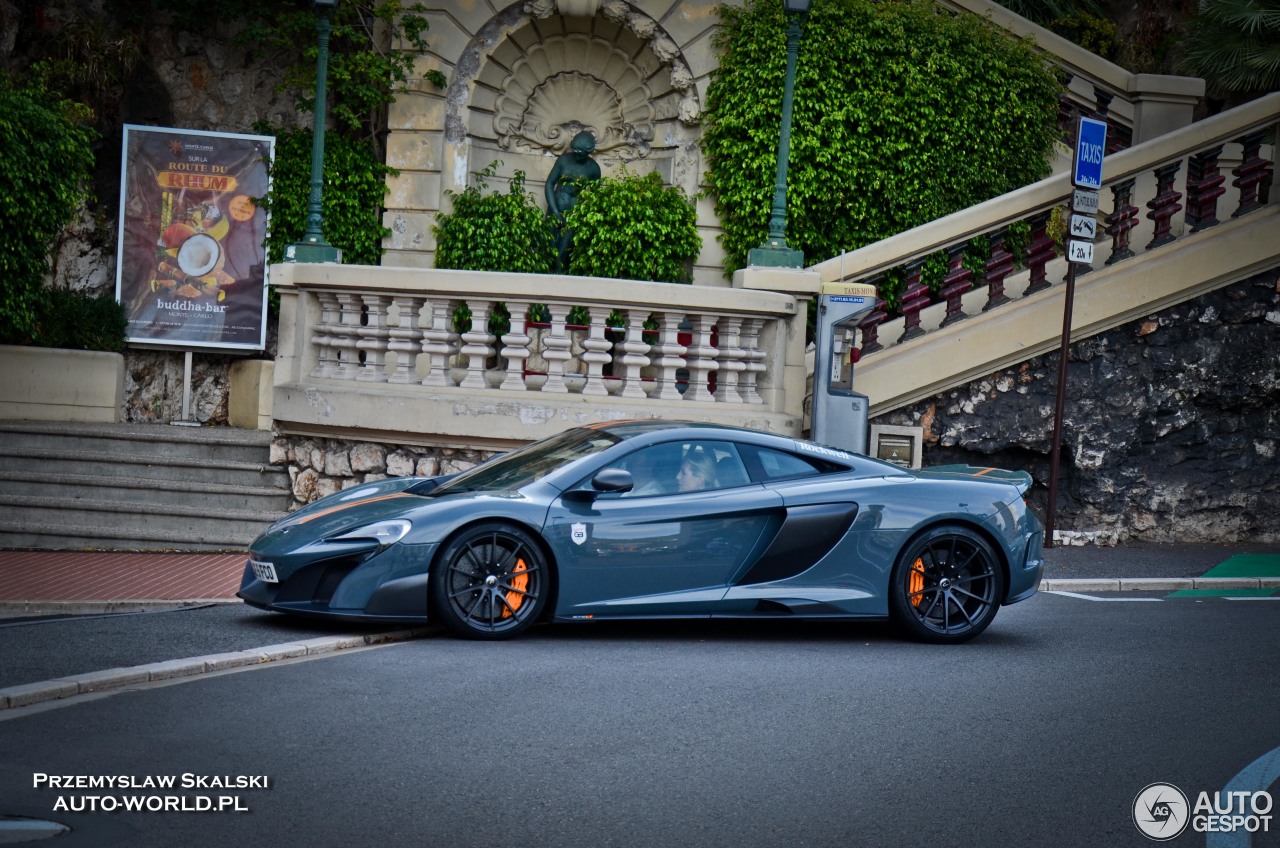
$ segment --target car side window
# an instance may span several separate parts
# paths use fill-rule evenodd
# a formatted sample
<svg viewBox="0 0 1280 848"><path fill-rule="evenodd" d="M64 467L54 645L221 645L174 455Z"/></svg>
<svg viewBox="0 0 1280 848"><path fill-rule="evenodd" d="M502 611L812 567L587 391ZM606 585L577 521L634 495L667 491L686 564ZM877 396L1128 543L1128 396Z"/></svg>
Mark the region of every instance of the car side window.
<svg viewBox="0 0 1280 848"><path fill-rule="evenodd" d="M648 446L637 451L615 466L630 471L634 481L633 489L622 497L641 497L723 489L746 485L751 482L745 466L733 444L721 441L680 441Z"/></svg>
<svg viewBox="0 0 1280 848"><path fill-rule="evenodd" d="M819 475L830 468L825 464L820 464L807 458L782 451L755 446L745 447L748 457L748 461L759 470L759 476L766 481L793 479Z"/></svg>
<svg viewBox="0 0 1280 848"><path fill-rule="evenodd" d="M633 488L621 496L627 498L673 494L678 490L676 478L678 474L684 449L680 443L668 443L645 447L627 457L615 466L628 471L633 477Z"/></svg>

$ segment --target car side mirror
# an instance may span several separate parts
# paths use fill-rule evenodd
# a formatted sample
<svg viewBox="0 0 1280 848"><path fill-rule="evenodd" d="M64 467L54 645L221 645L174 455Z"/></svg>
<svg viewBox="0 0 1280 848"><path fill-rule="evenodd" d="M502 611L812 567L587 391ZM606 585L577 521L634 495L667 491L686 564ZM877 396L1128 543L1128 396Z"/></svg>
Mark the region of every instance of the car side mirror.
<svg viewBox="0 0 1280 848"><path fill-rule="evenodd" d="M634 481L630 472L620 468L607 468L598 472L591 480L588 486L565 491L562 496L567 500L588 502L594 500L598 495L607 493L620 494L631 491L634 485Z"/></svg>
<svg viewBox="0 0 1280 848"><path fill-rule="evenodd" d="M619 494L631 491L634 485L632 474L627 470L616 468L606 468L597 473L592 480L592 487L600 493L615 493Z"/></svg>

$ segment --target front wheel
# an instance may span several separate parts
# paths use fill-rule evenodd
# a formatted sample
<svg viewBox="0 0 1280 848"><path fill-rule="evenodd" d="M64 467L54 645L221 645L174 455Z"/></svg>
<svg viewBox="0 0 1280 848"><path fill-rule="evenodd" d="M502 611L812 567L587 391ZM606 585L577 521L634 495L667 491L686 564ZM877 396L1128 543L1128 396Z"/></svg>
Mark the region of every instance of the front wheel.
<svg viewBox="0 0 1280 848"><path fill-rule="evenodd" d="M938 643L960 643L975 637L988 627L1000 606L1004 592L1004 581L997 555L986 540L975 532L964 527L948 525L931 529L914 540L901 554L891 576L889 601L892 617L907 634L923 641Z"/></svg>
<svg viewBox="0 0 1280 848"><path fill-rule="evenodd" d="M529 534L518 527L501 523L487 523L467 529L450 541L432 567L428 585L431 608L449 630L465 638L493 640L512 637L524 631L536 621L546 602L550 576L541 548Z"/></svg>

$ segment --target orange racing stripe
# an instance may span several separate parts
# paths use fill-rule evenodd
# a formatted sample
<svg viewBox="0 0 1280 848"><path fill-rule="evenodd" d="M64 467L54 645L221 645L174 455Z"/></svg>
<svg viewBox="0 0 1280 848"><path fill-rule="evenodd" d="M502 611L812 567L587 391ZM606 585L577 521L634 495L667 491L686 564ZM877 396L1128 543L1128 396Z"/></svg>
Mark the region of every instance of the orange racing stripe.
<svg viewBox="0 0 1280 848"><path fill-rule="evenodd" d="M401 492L397 492L375 497L345 503L321 510L290 523L302 524L317 518L353 507L390 499L406 497L413 498L417 496Z"/></svg>

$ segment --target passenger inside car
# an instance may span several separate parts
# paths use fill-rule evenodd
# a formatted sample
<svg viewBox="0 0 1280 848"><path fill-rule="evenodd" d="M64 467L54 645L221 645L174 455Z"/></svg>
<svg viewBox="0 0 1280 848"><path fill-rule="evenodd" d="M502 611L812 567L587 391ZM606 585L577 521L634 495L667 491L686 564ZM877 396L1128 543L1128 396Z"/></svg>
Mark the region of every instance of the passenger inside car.
<svg viewBox="0 0 1280 848"><path fill-rule="evenodd" d="M715 461L710 454L699 450L687 452L682 462L676 478L678 489L681 493L717 488L718 480Z"/></svg>

